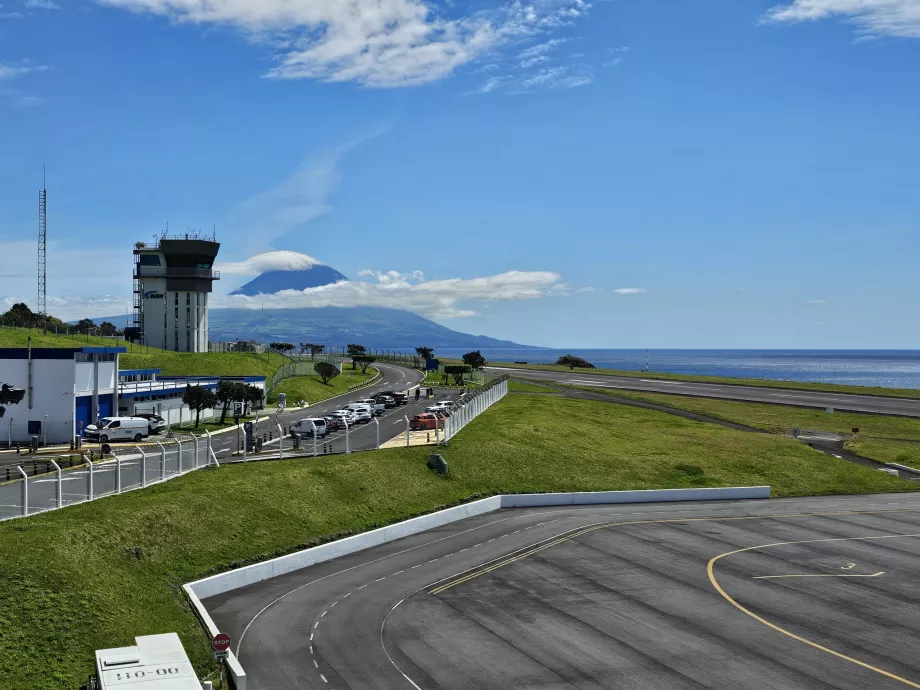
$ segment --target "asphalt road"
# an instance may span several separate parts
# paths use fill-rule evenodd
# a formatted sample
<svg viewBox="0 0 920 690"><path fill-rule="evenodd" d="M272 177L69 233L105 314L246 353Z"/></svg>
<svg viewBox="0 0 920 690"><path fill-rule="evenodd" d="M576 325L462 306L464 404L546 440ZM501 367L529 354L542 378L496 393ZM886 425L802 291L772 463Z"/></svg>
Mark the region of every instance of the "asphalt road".
<svg viewBox="0 0 920 690"><path fill-rule="evenodd" d="M565 507L502 511L454 524L205 600L205 604L219 627L229 633L254 690L298 688L630 688L844 688L851 689L920 687L920 597L915 584L920 573L920 495L882 495L727 502Z"/></svg>
<svg viewBox="0 0 920 690"><path fill-rule="evenodd" d="M562 372L516 368L488 367L489 371L525 378L581 386L661 393L809 407L916 417L920 417L920 399L911 399L837 393L831 393L749 386L686 382L601 375L593 375L582 371Z"/></svg>
<svg viewBox="0 0 920 690"><path fill-rule="evenodd" d="M269 414L258 428L267 432L272 430L276 440L265 448L277 453L277 423L287 428L292 422L339 408L350 402L367 397L373 392L385 390L403 391L417 385L424 375L420 372L400 366L377 363L383 377L378 383L318 404L314 407L303 410ZM148 482L158 481L162 475L159 449L155 446L144 446L149 455L143 469L140 460L126 460L122 462L121 484L124 490L141 484L141 474L145 474ZM57 507L57 475L53 472L29 477L29 514ZM381 444L405 429L404 415L412 416L416 410L425 408L432 401L424 399L394 408L380 418ZM62 472L62 497L64 506L86 500L89 494L89 471L84 469L73 469ZM0 519L21 515L23 494L21 481L0 484ZM93 480L94 495L98 497L116 491L116 469L113 463L106 463L94 469ZM212 447L220 462L228 461L236 450L242 433L227 432L212 434ZM350 450L372 449L376 444L376 426L372 423L351 429L349 440ZM151 436L148 441L159 439L167 446L166 475L173 475L179 472L178 454L174 443L168 443L164 437ZM335 433L326 438L321 453L345 452L344 433ZM182 468L187 471L195 464L191 443L185 443ZM116 450L132 453L137 446L121 443L112 445ZM287 449L292 449L293 440L288 437L283 440ZM206 459L200 450L199 463L204 464ZM312 448L309 441L305 448Z"/></svg>

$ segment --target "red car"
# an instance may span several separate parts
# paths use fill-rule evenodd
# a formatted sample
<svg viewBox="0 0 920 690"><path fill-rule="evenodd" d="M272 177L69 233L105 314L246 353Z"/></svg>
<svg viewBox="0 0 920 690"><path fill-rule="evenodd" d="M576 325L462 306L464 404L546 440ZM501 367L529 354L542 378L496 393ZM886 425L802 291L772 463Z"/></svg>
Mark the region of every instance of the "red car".
<svg viewBox="0 0 920 690"><path fill-rule="evenodd" d="M327 431L336 431L344 429L344 424L340 418L334 417L323 417L326 421L327 427Z"/></svg>
<svg viewBox="0 0 920 690"><path fill-rule="evenodd" d="M410 422L410 430L433 430L436 428L443 429L444 425L444 419L433 413L425 412L414 417Z"/></svg>

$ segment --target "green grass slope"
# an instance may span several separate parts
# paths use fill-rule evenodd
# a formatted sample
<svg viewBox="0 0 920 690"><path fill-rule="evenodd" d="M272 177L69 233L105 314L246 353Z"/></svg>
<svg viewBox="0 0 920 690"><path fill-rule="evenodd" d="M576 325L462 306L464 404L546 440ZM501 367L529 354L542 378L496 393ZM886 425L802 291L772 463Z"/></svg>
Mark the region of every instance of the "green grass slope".
<svg viewBox="0 0 920 690"><path fill-rule="evenodd" d="M94 649L131 644L134 635L178 631L201 676L215 670L204 635L181 595L180 584L231 567L285 553L340 535L363 531L466 500L496 493L770 484L777 496L917 490L917 485L824 455L789 439L737 431L645 410L597 402L527 394L510 396L463 430L443 452L452 472L449 479L433 474L424 466L430 448L397 449L318 458L233 465L194 473L160 485L26 519L0 523L0 580L5 584L0 618L0 687L22 690L78 686L91 671Z"/></svg>
<svg viewBox="0 0 920 690"><path fill-rule="evenodd" d="M360 369L352 370L346 367L342 374L332 379L325 385L319 376L297 376L286 379L279 384L269 399L269 403L276 403L278 393L285 393L287 397L287 404L292 406L299 400L304 400L311 404L345 393L350 385L360 383L370 379L377 374L377 370L370 366L366 373L362 374ZM368 392L372 392L373 388L368 388Z"/></svg>

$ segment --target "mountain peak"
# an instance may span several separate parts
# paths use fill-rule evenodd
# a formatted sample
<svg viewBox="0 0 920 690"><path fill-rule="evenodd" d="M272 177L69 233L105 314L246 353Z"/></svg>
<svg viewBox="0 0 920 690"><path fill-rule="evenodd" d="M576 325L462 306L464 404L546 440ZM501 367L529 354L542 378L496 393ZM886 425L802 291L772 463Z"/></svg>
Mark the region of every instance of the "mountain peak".
<svg viewBox="0 0 920 690"><path fill-rule="evenodd" d="M241 295L252 296L260 294L271 294L284 290L294 290L301 291L342 281L348 280L346 276L333 268L320 263L313 263L300 268L286 268L266 271L244 285L229 294L234 295Z"/></svg>

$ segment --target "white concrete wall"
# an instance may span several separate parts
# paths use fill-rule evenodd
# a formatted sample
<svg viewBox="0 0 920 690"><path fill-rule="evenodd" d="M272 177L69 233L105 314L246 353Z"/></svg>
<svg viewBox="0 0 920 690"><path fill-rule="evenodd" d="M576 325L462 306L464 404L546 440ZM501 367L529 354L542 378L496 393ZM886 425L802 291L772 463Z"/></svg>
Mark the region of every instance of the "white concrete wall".
<svg viewBox="0 0 920 690"><path fill-rule="evenodd" d="M28 421L40 421L47 424L49 442L70 440L72 434L74 410L74 361L70 359L33 359L32 406L30 410L28 392L21 403L8 406L4 418L0 420L0 440L23 443L29 440ZM0 383L7 383L19 388L28 389L28 359L0 359Z"/></svg>

